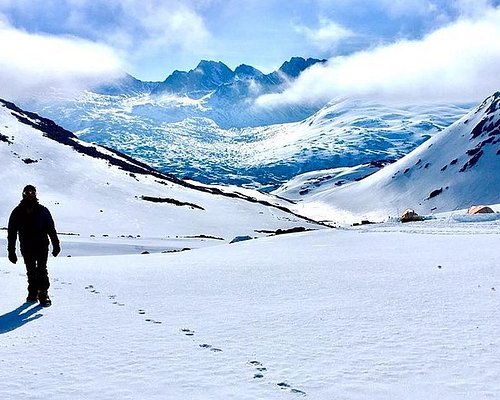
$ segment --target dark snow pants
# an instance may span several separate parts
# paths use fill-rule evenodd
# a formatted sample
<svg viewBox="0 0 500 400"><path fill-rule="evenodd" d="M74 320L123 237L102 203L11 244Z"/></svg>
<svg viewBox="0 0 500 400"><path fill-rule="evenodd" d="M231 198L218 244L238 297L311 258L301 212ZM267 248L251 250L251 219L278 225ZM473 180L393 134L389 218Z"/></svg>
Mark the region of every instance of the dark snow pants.
<svg viewBox="0 0 500 400"><path fill-rule="evenodd" d="M31 294L36 294L38 290L47 290L50 285L47 268L48 252L48 248L39 248L37 249L23 249L22 252L23 259L26 266L28 282L28 292Z"/></svg>

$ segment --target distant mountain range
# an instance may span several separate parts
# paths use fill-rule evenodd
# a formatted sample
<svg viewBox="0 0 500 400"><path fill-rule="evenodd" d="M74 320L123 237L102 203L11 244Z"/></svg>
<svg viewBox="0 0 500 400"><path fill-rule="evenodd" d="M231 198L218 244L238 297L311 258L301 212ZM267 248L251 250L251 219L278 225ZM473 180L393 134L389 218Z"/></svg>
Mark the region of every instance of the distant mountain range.
<svg viewBox="0 0 500 400"><path fill-rule="evenodd" d="M108 146L132 156L165 173L206 183L243 185L268 191L275 189L298 174L316 170L359 165L363 163L387 163L398 159L466 113L472 105L441 104L393 106L358 100L338 99L327 104L287 105L269 108L255 106L255 99L260 95L282 91L307 68L323 64L324 60L295 57L283 64L278 71L266 75L252 66L241 65L233 71L221 62L203 61L191 71L175 71L162 82L142 82L130 76L87 92L73 100L51 98L39 99L21 105L52 119L85 141Z"/></svg>
<svg viewBox="0 0 500 400"><path fill-rule="evenodd" d="M203 60L193 69L189 71L180 71L176 70L162 82L143 82L129 75L111 84L101 86L92 90L96 93L106 95L129 95L147 92L156 95L168 94L180 96L186 96L192 99L199 99L205 96L209 95L220 100L226 98L234 100L235 96L242 98L248 98L260 94L276 92L292 79L298 77L304 70L317 63L323 63L327 61L311 58L306 59L299 57L294 57L283 63L278 70L266 75L252 66L243 64L237 67L234 71L221 62Z"/></svg>

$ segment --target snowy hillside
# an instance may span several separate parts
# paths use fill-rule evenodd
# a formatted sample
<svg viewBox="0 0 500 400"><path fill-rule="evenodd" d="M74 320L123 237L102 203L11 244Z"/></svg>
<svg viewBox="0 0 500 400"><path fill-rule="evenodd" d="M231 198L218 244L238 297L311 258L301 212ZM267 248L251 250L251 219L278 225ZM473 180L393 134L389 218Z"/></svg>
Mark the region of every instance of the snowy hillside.
<svg viewBox="0 0 500 400"><path fill-rule="evenodd" d="M318 190L303 199L303 211L316 216L339 213L363 214L374 219L381 219L390 214L398 214L408 207L424 214L466 208L474 204L494 204L500 202L500 123L500 92L496 92L477 107L448 128L437 134L401 159L360 181L339 186L333 185ZM298 192L296 187L293 192Z"/></svg>
<svg viewBox="0 0 500 400"><path fill-rule="evenodd" d="M288 203L272 197L249 191L240 194L237 188L215 188L182 181L158 172L141 163L110 150L83 142L51 121L21 110L11 103L0 101L0 157L1 161L0 184L3 193L0 199L0 217L5 227L10 213L20 200L22 188L29 183L37 186L41 203L47 206L53 214L59 231L68 235L68 240L77 235L99 239L123 236L134 239L138 245L152 238L164 240L158 246L178 248L191 247L190 243L228 241L237 236L263 236L277 230L299 227L314 228L318 226L288 212L284 206Z"/></svg>
<svg viewBox="0 0 500 400"><path fill-rule="evenodd" d="M323 192L327 188L341 186L347 183L360 180L374 173L393 161L381 160L349 167L341 167L330 169L322 169L300 174L284 184L272 192L275 195L294 201L300 201L314 194Z"/></svg>
<svg viewBox="0 0 500 400"><path fill-rule="evenodd" d="M452 123L466 112L466 108L455 106L424 105L418 106L403 106L387 105L365 100L346 99L333 101L315 114L301 122L243 130L244 135L253 136L259 139L251 143L251 147L245 146L246 151L255 150L245 160L250 164L247 168L261 170L264 176L271 176L275 178L274 183L283 182L301 173L335 167L348 167L370 162L372 167L381 166L396 160L406 154L422 142Z"/></svg>
<svg viewBox="0 0 500 400"><path fill-rule="evenodd" d="M364 100L342 100L334 101L301 122L240 129L224 129L210 118L210 112L217 110L207 104L205 98L195 99L170 95L154 96L149 94L112 96L87 92L78 102L54 104L42 108L42 115L48 115L86 141L105 145L126 153L164 172L206 183L246 185L265 190L274 189L298 174L319 169L350 166L382 160L393 161L403 156L432 135L453 123L470 110L469 106L438 105L434 104L419 106L399 106L380 104ZM293 120L298 116L293 113L284 120ZM246 104L245 113L252 109Z"/></svg>

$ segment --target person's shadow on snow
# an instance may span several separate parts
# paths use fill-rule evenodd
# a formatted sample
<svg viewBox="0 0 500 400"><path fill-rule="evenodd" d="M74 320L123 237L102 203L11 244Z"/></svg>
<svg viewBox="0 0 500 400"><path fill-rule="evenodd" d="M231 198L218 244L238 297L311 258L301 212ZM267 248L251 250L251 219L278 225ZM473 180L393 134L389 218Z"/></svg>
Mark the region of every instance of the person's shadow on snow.
<svg viewBox="0 0 500 400"><path fill-rule="evenodd" d="M14 310L10 312L0 316L0 335L14 330L20 327L29 322L37 319L43 316L40 314L35 314L43 308L40 305L30 308L33 304L25 303L20 306Z"/></svg>

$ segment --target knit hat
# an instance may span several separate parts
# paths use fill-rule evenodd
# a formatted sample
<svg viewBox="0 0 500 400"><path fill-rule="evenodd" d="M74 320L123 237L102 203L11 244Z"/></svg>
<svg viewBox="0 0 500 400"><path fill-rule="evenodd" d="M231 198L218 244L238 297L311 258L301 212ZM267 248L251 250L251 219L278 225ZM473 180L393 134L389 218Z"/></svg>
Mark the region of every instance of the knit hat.
<svg viewBox="0 0 500 400"><path fill-rule="evenodd" d="M29 192L36 192L36 188L32 185L26 185L23 190L23 197Z"/></svg>

